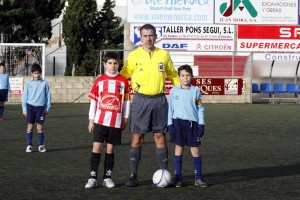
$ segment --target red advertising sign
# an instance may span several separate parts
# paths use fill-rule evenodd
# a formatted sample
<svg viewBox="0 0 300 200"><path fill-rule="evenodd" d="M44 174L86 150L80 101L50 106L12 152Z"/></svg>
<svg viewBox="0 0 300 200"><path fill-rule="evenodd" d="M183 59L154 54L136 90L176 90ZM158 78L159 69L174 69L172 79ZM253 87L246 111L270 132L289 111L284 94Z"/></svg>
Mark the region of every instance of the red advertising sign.
<svg viewBox="0 0 300 200"><path fill-rule="evenodd" d="M233 78L194 78L192 82L192 84L198 87L201 91L202 95L242 95L244 90L244 83L243 79ZM169 94L169 93L173 86L172 87L171 81L167 79L166 82L166 89L165 94ZM134 93L130 85L130 94Z"/></svg>
<svg viewBox="0 0 300 200"><path fill-rule="evenodd" d="M243 79L228 78L195 78L192 83L194 85L200 88L202 95L242 95L243 93Z"/></svg>
<svg viewBox="0 0 300 200"><path fill-rule="evenodd" d="M300 51L300 41L299 43L300 35L300 26L256 26L238 25L237 44L237 51L257 51L261 52L268 51L276 51L285 52Z"/></svg>
<svg viewBox="0 0 300 200"><path fill-rule="evenodd" d="M300 26L255 26L239 25L238 28L238 39L282 39L287 40L285 39L294 40L299 40L300 38Z"/></svg>

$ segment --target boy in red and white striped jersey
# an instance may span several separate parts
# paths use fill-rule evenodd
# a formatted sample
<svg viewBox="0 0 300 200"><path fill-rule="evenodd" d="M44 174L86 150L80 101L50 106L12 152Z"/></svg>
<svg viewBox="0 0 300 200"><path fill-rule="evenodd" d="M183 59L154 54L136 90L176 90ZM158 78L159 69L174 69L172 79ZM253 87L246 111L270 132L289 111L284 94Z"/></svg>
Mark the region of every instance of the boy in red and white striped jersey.
<svg viewBox="0 0 300 200"><path fill-rule="evenodd" d="M121 144L121 132L126 126L130 110L130 98L128 80L118 73L118 68L120 63L120 59L118 54L114 52L109 52L105 54L103 63L106 70L105 74L98 77L95 81L90 91L88 96L91 100L89 115L89 124L88 128L90 133L93 133L93 147L90 166L90 177L84 188L93 188L98 186L97 175L103 144L106 141L106 149L104 167L104 172L102 185L109 188L115 187L115 185L111 178L114 162L114 146L120 144Z"/></svg>

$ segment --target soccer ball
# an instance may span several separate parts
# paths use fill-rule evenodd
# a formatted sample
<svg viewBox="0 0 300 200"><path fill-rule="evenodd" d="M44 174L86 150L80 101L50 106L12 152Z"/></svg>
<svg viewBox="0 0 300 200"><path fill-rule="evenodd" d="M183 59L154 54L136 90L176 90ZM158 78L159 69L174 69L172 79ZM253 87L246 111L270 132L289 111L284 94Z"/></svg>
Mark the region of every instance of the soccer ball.
<svg viewBox="0 0 300 200"><path fill-rule="evenodd" d="M157 170L153 175L153 178L152 178L154 185L156 185L158 187L167 187L171 182L171 175L169 171L162 169Z"/></svg>

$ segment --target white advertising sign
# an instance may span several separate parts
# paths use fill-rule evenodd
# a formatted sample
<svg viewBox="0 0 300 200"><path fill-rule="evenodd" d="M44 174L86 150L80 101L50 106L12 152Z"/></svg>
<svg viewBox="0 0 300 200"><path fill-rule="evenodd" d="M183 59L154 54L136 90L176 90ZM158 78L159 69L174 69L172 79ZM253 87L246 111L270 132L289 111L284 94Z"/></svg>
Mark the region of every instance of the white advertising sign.
<svg viewBox="0 0 300 200"><path fill-rule="evenodd" d="M298 25L298 0L219 0L215 2L215 23L228 24L273 24Z"/></svg>
<svg viewBox="0 0 300 200"><path fill-rule="evenodd" d="M136 23L170 23L193 24L197 23L206 24L213 24L214 0L128 0L127 5L127 22Z"/></svg>
<svg viewBox="0 0 300 200"><path fill-rule="evenodd" d="M275 60L276 61L300 61L300 54L298 53L274 53L271 52L267 53L254 53L253 56L253 60L258 60L271 61Z"/></svg>
<svg viewBox="0 0 300 200"><path fill-rule="evenodd" d="M11 95L18 95L23 94L23 78L17 77L10 77L9 79L10 85Z"/></svg>
<svg viewBox="0 0 300 200"><path fill-rule="evenodd" d="M164 24L153 24L156 28L157 35L156 46L168 50L177 51L234 51L234 25L194 25L174 24L170 25ZM140 28L143 24L131 24L130 33L131 33L130 38L135 46L141 46L140 32Z"/></svg>

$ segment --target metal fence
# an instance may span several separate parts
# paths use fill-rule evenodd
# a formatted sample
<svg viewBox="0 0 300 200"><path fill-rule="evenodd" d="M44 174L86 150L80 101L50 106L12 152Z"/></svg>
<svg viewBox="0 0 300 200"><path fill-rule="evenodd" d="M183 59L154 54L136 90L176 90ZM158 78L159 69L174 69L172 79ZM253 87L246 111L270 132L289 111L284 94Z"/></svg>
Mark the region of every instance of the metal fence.
<svg viewBox="0 0 300 200"><path fill-rule="evenodd" d="M7 74L8 72L10 76L27 76L31 74L31 67L33 63L38 63L42 65L40 66L45 66L45 44L30 44L26 43L26 44L3 43L0 44L0 45L0 62L5 64L7 70ZM44 75L45 69L44 71L43 69L43 77Z"/></svg>

